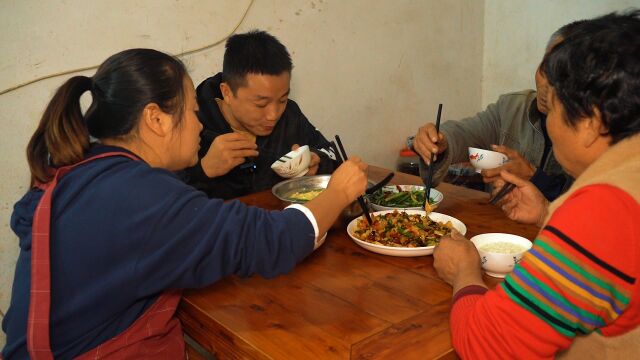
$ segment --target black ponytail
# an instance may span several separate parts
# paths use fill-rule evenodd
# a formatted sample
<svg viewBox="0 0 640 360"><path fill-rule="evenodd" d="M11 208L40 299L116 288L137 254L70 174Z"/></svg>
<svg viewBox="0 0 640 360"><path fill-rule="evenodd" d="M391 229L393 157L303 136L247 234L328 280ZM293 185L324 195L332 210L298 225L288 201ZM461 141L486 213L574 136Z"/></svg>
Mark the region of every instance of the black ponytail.
<svg viewBox="0 0 640 360"><path fill-rule="evenodd" d="M45 182L49 181L51 177L50 170L50 163L58 166L76 163L83 159L84 153L89 148L89 133L82 115L80 105L80 98L83 93L91 89L91 79L85 76L75 76L63 84L57 91L45 110L40 122L27 147L27 156L32 176L32 181Z"/></svg>
<svg viewBox="0 0 640 360"><path fill-rule="evenodd" d="M151 103L157 104L164 112L172 114L177 124L181 120L185 102L184 87L184 80L187 74L181 61L159 51L148 49L130 49L111 56L101 65L93 77L77 76L70 79L60 87L47 107L37 129L30 140L27 150L27 155L33 182L48 182L51 178L51 168L72 164L82 160L89 145L89 135L98 139L115 138L127 136L137 127L140 116L145 106ZM90 89L92 96L92 102L84 117L81 112L79 99L81 95Z"/></svg>

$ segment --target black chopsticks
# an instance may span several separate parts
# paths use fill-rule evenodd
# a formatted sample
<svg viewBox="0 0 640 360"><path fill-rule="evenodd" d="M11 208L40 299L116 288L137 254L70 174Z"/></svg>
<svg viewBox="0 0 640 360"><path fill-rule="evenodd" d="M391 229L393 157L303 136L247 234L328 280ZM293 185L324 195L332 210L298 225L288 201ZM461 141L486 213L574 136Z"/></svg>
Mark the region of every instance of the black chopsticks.
<svg viewBox="0 0 640 360"><path fill-rule="evenodd" d="M426 209L429 200L430 192L432 186L433 166L435 155L435 153L431 154L430 162L428 166L428 177L426 185L425 194L425 199L423 204L423 208ZM436 123L435 128L436 126L436 136L438 136L441 117L442 109L442 104L439 104L438 109Z"/></svg>
<svg viewBox="0 0 640 360"><path fill-rule="evenodd" d="M366 189L365 193L370 195L374 193L385 186L394 176L396 174L393 172L391 172L382 180L378 183Z"/></svg>
<svg viewBox="0 0 640 360"><path fill-rule="evenodd" d="M371 226L373 222L372 223L371 215L370 215L368 207L362 195L357 198L359 204L362 209L366 219L369 225ZM345 162L348 158L345 150L339 136L335 134L335 139L338 146L339 151L338 154L341 158L342 162Z"/></svg>
<svg viewBox="0 0 640 360"><path fill-rule="evenodd" d="M512 191L516 186L512 183L508 183L502 187L498 192L489 202L490 204L494 205Z"/></svg>

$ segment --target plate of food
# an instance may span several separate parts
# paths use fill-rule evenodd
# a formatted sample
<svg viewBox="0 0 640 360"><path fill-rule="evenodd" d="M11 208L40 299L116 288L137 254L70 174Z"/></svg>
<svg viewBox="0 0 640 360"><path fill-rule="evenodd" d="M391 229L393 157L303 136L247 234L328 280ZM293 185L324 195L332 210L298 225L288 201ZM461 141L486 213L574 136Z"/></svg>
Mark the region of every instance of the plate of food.
<svg viewBox="0 0 640 360"><path fill-rule="evenodd" d="M347 227L347 232L356 244L370 251L385 255L408 257L430 255L441 237L448 235L453 228L464 235L467 229L464 223L451 216L435 212L428 213L423 210L387 210L371 213L373 227L369 226L365 218L361 216L351 221Z"/></svg>
<svg viewBox="0 0 640 360"><path fill-rule="evenodd" d="M391 210L399 210L403 209L410 210L424 210L423 207L425 196L425 186L413 185L388 185L367 196L367 198L371 205L372 210L378 211ZM429 195L429 203L431 210L435 209L445 196L437 190L432 188Z"/></svg>

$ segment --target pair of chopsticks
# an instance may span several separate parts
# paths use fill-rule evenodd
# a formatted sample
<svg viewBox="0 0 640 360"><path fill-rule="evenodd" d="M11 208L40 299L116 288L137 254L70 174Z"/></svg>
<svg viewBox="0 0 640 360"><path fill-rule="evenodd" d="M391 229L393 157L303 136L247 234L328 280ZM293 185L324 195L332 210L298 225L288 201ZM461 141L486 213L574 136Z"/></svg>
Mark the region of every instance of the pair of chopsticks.
<svg viewBox="0 0 640 360"><path fill-rule="evenodd" d="M432 188L433 165L435 158L435 152L431 156L430 162L428 166L428 177L426 185L425 194L425 199L422 208L426 209L429 201L431 186ZM442 110L442 104L438 104L438 109L436 123L435 128L436 126L436 134L440 133L439 132L440 123Z"/></svg>
<svg viewBox="0 0 640 360"><path fill-rule="evenodd" d="M369 195L372 194L381 189L394 177L395 173L391 172L382 180L378 183L374 185L373 184L370 188L366 189L365 193Z"/></svg>
<svg viewBox="0 0 640 360"><path fill-rule="evenodd" d="M363 211L364 214L367 221L370 226L372 225L372 221L367 204L366 203L363 196L359 196L357 199L360 206ZM335 134L335 139L339 149L338 155L341 157L342 162L345 162L348 158L345 150L339 136Z"/></svg>
<svg viewBox="0 0 640 360"><path fill-rule="evenodd" d="M512 183L507 183L506 185L501 188L499 192L488 202L493 205L494 205L512 191L516 186Z"/></svg>

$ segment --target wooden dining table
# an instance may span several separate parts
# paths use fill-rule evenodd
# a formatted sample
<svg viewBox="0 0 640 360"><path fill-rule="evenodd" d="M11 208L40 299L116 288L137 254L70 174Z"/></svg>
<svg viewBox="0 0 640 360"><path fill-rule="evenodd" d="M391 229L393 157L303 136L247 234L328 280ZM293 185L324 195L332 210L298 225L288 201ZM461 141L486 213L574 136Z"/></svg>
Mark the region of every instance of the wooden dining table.
<svg viewBox="0 0 640 360"><path fill-rule="evenodd" d="M230 276L206 288L185 291L178 313L186 335L219 359L442 359L457 358L450 339L449 315L453 289L439 278L433 266L433 256L397 257L377 254L358 246L346 232L347 219L339 219L329 232L325 243L299 264L291 273L271 279L254 276L246 278ZM437 188L445 196L436 211L455 217L467 226L467 237L490 232L507 232L531 239L538 233L535 226L519 224L508 219L499 208L489 204L487 193L441 182ZM244 204L278 211L287 205L267 190L239 198ZM422 184L420 177L397 172L391 184ZM379 182L390 170L369 166L369 179ZM500 280L485 276L485 283L494 287Z"/></svg>

